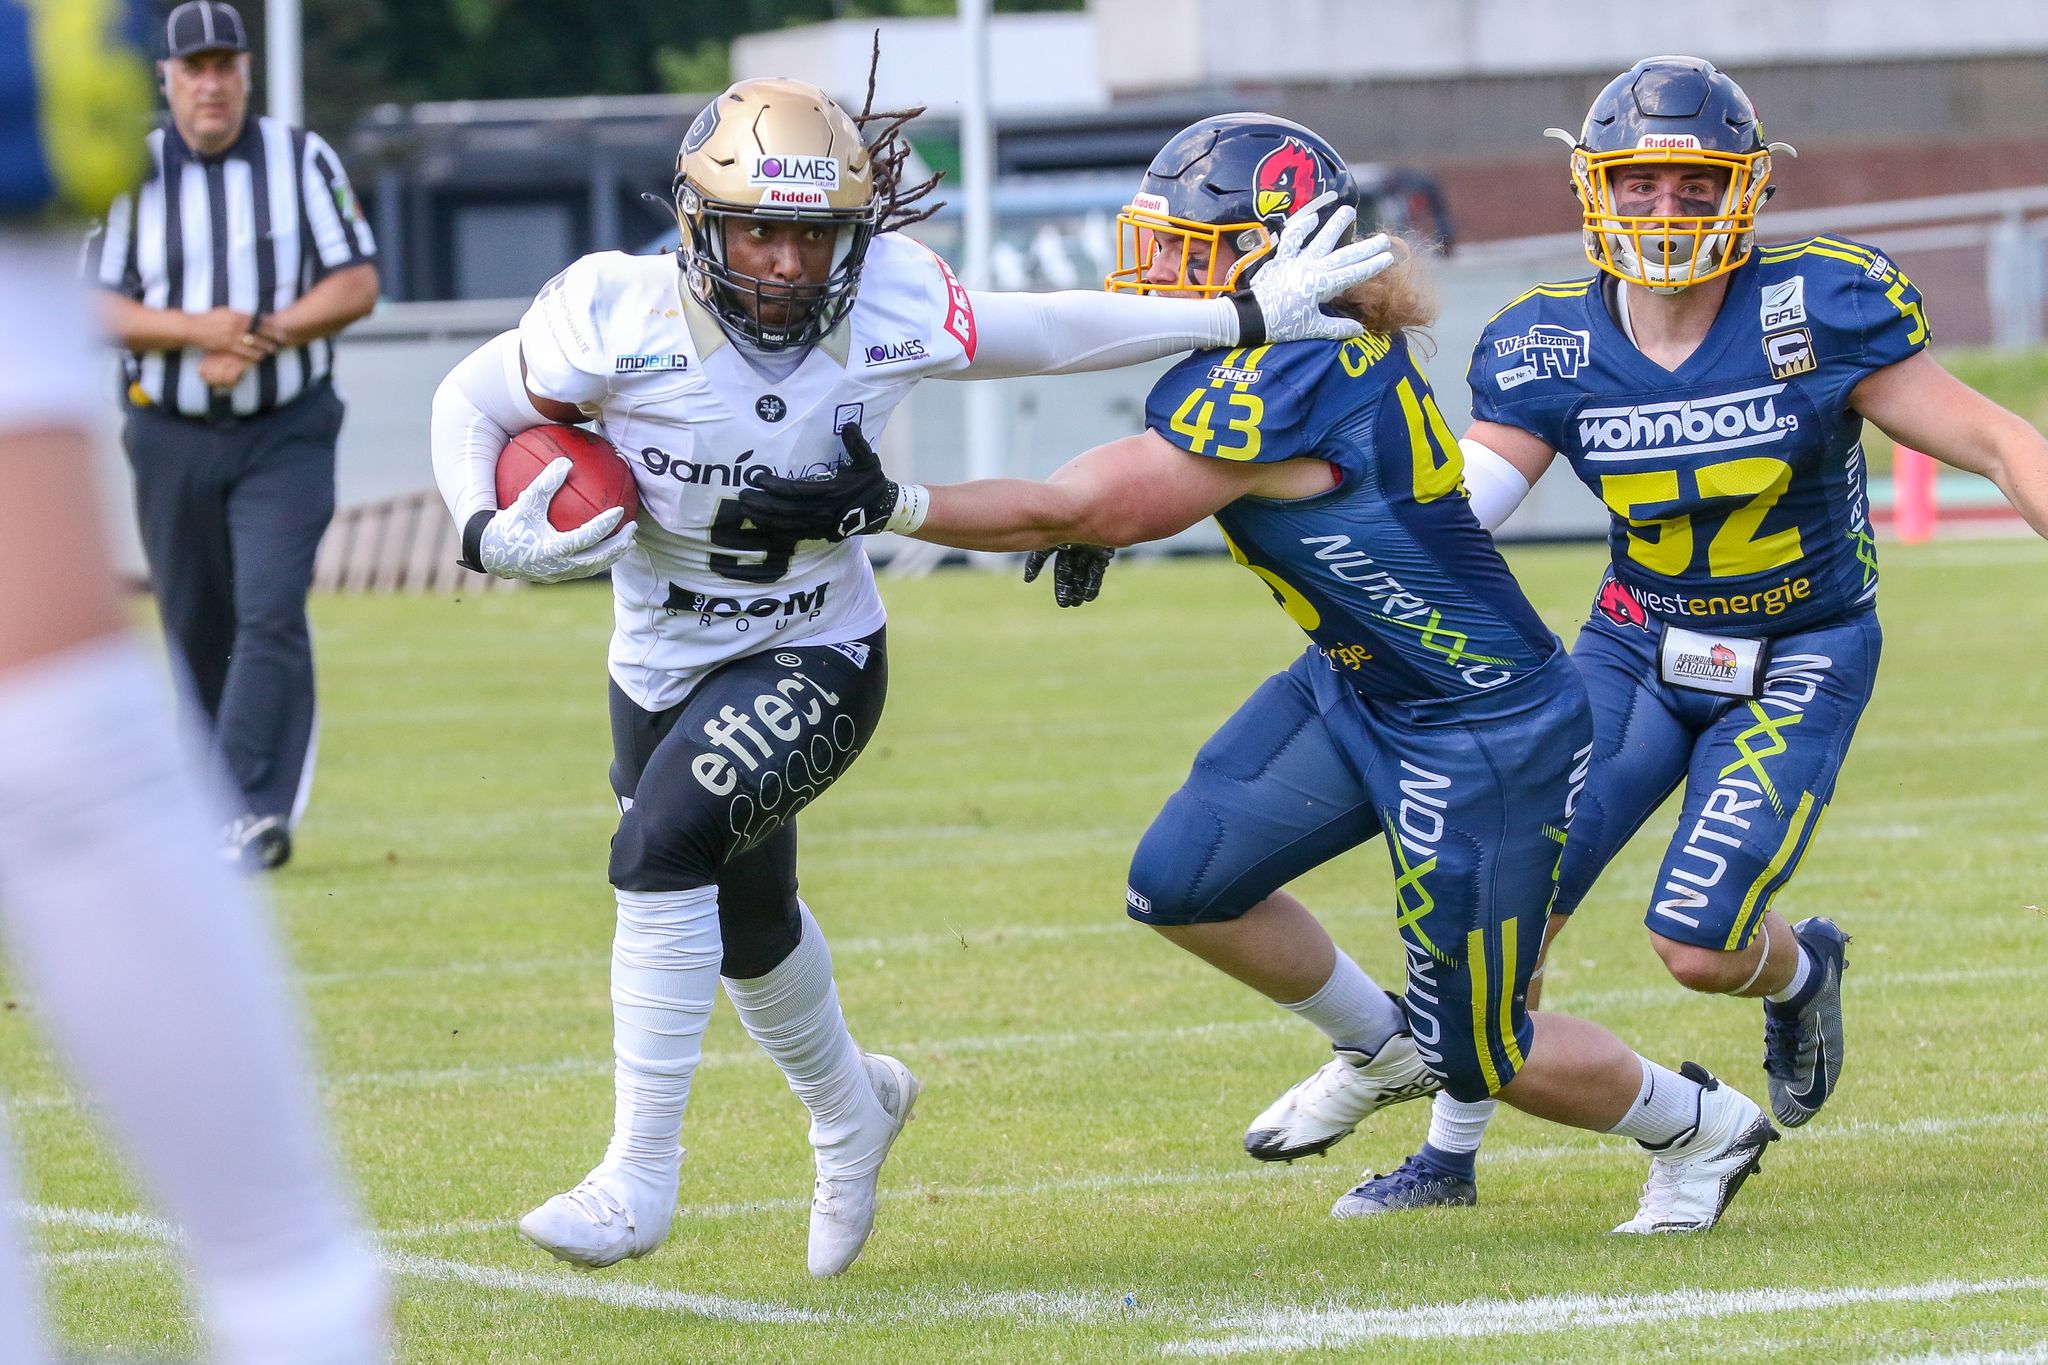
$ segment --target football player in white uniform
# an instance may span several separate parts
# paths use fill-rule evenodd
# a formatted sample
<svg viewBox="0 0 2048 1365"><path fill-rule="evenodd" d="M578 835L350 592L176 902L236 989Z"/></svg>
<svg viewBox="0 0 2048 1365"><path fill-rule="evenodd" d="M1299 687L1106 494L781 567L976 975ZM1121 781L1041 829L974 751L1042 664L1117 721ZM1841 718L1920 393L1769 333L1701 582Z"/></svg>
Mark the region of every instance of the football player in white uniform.
<svg viewBox="0 0 2048 1365"><path fill-rule="evenodd" d="M965 290L935 253L893 230L919 218L902 183L901 115L850 116L814 86L780 79L740 81L707 106L682 141L673 191L683 242L676 259L605 253L582 258L542 289L517 330L488 342L453 370L434 401L433 450L437 476L471 565L503 576L550 582L611 568L617 618L609 662L619 822L609 868L619 907L613 953L615 1130L604 1159L579 1183L522 1218L521 1231L558 1258L592 1268L650 1252L666 1238L678 1189L680 1124L718 976L750 1035L770 1053L810 1112L817 1171L808 1254L813 1275L843 1272L872 1231L878 1172L920 1089L903 1063L858 1049L840 1012L824 937L796 892L794 816L844 771L873 735L887 686L883 609L859 538L789 547L741 518L737 494L768 474L824 473L842 461L841 431L856 427L875 442L912 385L926 377L988 378L1113 368L1197 348L1358 334L1359 326L1319 306L1392 263L1385 237L1338 245L1353 216L1341 208L1311 240L1312 213L1278 241L1252 295L1175 302L1091 293L997 294ZM545 505L568 472L559 460L507 508L495 502L494 462L510 435L543 422L595 420L633 466L643 513L633 526L616 509L569 533L548 526ZM895 509L889 529L915 529L923 509L913 498Z"/></svg>

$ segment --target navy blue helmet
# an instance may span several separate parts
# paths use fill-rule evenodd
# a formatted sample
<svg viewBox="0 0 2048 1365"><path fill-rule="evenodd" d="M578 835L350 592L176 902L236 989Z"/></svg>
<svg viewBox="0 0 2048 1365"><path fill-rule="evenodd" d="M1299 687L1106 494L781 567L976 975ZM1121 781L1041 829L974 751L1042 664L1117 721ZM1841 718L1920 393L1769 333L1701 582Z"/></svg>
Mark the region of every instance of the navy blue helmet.
<svg viewBox="0 0 2048 1365"><path fill-rule="evenodd" d="M1163 291L1213 296L1245 288L1262 260L1270 254L1287 219L1328 190L1338 197L1318 212L1319 219L1344 204L1356 208L1356 187L1348 166L1325 139L1303 125L1262 113L1234 113L1201 120L1178 133L1155 155L1132 201L1119 215L1117 269L1104 282L1108 290L1140 293ZM1150 279L1157 252L1179 246L1178 266L1171 281ZM1209 279L1206 267L1223 244L1233 249L1238 258L1219 278Z"/></svg>
<svg viewBox="0 0 2048 1365"><path fill-rule="evenodd" d="M1730 272L1752 253L1755 215L1770 196L1771 152L1791 148L1766 142L1754 105L1738 84L1703 59L1681 56L1646 58L1608 84L1592 104L1578 138L1556 128L1548 131L1573 146L1572 179L1584 212L1585 248L1590 259L1604 271L1646 287L1672 292Z"/></svg>

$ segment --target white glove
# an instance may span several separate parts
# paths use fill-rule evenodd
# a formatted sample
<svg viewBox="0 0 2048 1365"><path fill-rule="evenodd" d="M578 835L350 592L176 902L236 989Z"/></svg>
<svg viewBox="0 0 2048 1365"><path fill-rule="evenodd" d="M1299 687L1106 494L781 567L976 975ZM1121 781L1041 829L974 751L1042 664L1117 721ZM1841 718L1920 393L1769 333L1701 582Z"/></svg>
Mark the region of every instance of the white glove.
<svg viewBox="0 0 2048 1365"><path fill-rule="evenodd" d="M1378 275L1397 262L1389 236L1377 234L1340 247L1335 244L1356 219L1355 211L1348 205L1334 210L1312 240L1306 240L1320 210L1336 199L1334 192L1325 192L1288 218L1272 256L1255 272L1250 291L1265 325L1265 341L1278 342L1311 339L1344 340L1364 334L1358 322L1322 312L1320 304Z"/></svg>
<svg viewBox="0 0 2048 1365"><path fill-rule="evenodd" d="M486 572L502 577L548 584L590 576L611 566L633 548L638 523L618 527L625 513L621 507L608 510L572 531L557 531L548 523L547 506L572 469L570 459L558 458L550 462L510 506L498 512L485 526L479 544L478 561Z"/></svg>

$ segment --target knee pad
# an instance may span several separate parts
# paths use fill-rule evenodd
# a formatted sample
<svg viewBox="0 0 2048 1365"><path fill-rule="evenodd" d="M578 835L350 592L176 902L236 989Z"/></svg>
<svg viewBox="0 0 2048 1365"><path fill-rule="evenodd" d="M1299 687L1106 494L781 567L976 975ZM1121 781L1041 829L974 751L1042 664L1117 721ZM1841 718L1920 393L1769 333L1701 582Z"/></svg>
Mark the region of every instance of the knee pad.
<svg viewBox="0 0 2048 1365"><path fill-rule="evenodd" d="M701 806L695 809L637 800L623 814L611 844L608 872L612 885L620 891L653 892L683 890L710 885L714 881L718 852L717 828L711 823L717 812Z"/></svg>
<svg viewBox="0 0 2048 1365"><path fill-rule="evenodd" d="M1204 873L1222 838L1221 822L1214 813L1184 789L1174 794L1148 829L1133 856L1127 886L1126 913L1134 920L1157 927L1232 920L1243 916L1256 901L1218 903L1213 888L1202 887Z"/></svg>

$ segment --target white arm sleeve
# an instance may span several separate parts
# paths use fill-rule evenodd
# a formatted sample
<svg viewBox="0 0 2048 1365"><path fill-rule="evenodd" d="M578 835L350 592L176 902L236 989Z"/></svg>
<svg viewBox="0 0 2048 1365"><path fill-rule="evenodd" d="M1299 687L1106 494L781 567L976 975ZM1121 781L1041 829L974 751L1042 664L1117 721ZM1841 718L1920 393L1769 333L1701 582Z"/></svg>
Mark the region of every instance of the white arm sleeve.
<svg viewBox="0 0 2048 1365"><path fill-rule="evenodd" d="M1238 311L1229 300L1173 300L1077 290L1051 293L968 293L979 335L971 364L947 377L981 379L1091 371L1123 367L1188 351L1235 345L1239 335Z"/></svg>
<svg viewBox="0 0 2048 1365"><path fill-rule="evenodd" d="M1464 467L1464 480L1470 496L1471 509L1482 527L1491 533L1516 510L1533 486L1509 461L1485 445L1467 437L1460 440Z"/></svg>
<svg viewBox="0 0 2048 1365"><path fill-rule="evenodd" d="M454 368L439 386L433 401L430 435L431 450L437 486L458 527L464 527L477 512L498 510L495 473L497 458L513 434L548 423L530 401L520 370L520 333L515 330L504 332L480 346Z"/></svg>

